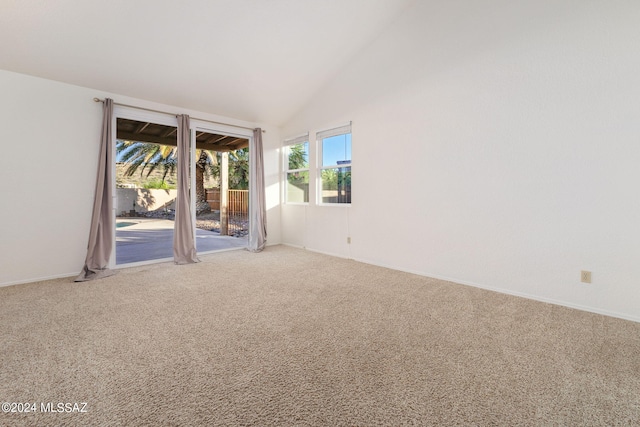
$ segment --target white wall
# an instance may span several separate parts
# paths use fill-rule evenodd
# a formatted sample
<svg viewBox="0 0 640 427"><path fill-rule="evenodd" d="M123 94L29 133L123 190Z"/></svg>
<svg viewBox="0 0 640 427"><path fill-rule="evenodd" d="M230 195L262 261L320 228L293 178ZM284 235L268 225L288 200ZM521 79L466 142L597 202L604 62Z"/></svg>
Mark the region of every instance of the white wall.
<svg viewBox="0 0 640 427"><path fill-rule="evenodd" d="M3 161L0 170L0 181L3 185L0 201L0 286L55 277L76 275L82 267L85 259L95 182L102 112L102 104L93 102L93 97L110 96L117 102L174 113L187 113L199 118L246 126L256 125L222 117L172 107L0 70L0 122ZM278 180L280 135L278 128L262 124L267 131L263 138L265 150L269 245L280 241L280 222Z"/></svg>
<svg viewBox="0 0 640 427"><path fill-rule="evenodd" d="M319 92L316 98L283 128L283 137L319 130L326 125L353 120L353 205L349 208L284 205L282 209L283 242L390 267L640 321L640 48L640 2L617 0L612 1L490 0L481 2L469 1L417 2ZM580 269L593 271L593 284L580 284ZM347 233L352 237L352 245L346 245Z"/></svg>

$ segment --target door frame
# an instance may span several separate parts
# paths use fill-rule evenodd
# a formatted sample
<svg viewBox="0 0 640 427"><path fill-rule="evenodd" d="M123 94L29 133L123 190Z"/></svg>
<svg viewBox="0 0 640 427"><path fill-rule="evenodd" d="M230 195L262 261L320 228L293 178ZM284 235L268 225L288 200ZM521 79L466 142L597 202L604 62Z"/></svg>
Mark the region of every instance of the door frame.
<svg viewBox="0 0 640 427"><path fill-rule="evenodd" d="M116 176L116 151L117 129L117 119L121 118L177 127L178 123L176 115L123 105L114 104L112 121L111 162L112 179L110 183L112 191L113 203L112 216L114 225L111 230L113 244L108 267L113 269L171 261L174 258L163 258L118 265L116 263L116 229L115 225L117 213ZM192 219L192 231L195 245L196 239L195 180L195 164L196 140L195 135L198 130L223 135L240 137L249 139L249 157L254 148L253 130L240 127L216 123L198 119L190 119L190 159L189 165L190 183L190 203ZM249 202L249 218L252 217L252 206ZM249 192L253 191L250 178L249 183ZM249 242L251 237L251 227L249 226Z"/></svg>
<svg viewBox="0 0 640 427"><path fill-rule="evenodd" d="M190 119L191 137L190 153L192 161L190 163L190 202L192 218L194 238L194 242L196 242L196 213L195 176L196 132L205 132L228 136L244 138L249 139L249 159L254 145L253 131L248 129L240 128L234 126L208 122L203 120L195 119ZM211 253L210 251L204 252L198 252L196 243L196 253L203 254ZM251 194L251 179L249 179L249 194ZM249 204L249 221L251 217L251 204ZM249 224L249 233L251 233L251 227ZM250 235L247 241L250 242Z"/></svg>

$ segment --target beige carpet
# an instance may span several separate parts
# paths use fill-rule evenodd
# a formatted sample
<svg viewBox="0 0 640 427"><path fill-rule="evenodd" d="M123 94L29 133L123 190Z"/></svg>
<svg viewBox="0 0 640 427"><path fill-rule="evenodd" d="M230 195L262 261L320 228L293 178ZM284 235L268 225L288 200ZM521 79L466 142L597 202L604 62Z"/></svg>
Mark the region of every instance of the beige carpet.
<svg viewBox="0 0 640 427"><path fill-rule="evenodd" d="M223 425L292 426L456 425L501 426L530 425L640 425L640 324L564 308L277 245L258 255L240 251L205 256L201 264L184 266L164 264L126 269L117 275L96 282L74 283L64 279L0 288L0 402L36 402L36 413L0 413L0 425L86 425L100 426ZM87 403L86 413L43 413L41 403L50 402L55 409L58 403Z"/></svg>

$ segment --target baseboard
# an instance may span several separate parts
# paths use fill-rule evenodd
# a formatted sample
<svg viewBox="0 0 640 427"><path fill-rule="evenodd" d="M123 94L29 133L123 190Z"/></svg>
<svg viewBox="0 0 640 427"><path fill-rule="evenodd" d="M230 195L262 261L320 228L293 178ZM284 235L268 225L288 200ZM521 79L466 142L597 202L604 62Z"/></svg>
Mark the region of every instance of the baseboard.
<svg viewBox="0 0 640 427"><path fill-rule="evenodd" d="M561 306L630 321L640 323L640 316L636 316L618 312L591 307L551 298L542 297L535 295L485 285L473 282L450 277L426 273L413 270L400 268L369 260L349 257L323 251L307 248L302 246L289 243L275 243L266 246L274 246L281 245L304 250L325 255L345 259L352 259L357 262L404 272L421 276L433 278L504 294L520 297L537 301ZM80 272L74 272L15 281L0 283L0 287L12 286L17 285L64 278L75 278ZM118 269L138 266L162 262L169 262L173 260L169 258L165 260L158 260L114 266L113 269Z"/></svg>
<svg viewBox="0 0 640 427"><path fill-rule="evenodd" d="M80 273L80 269L76 272L72 273L66 273L55 275L33 278L15 281L7 282L0 283L0 287L12 286L43 281L58 279L65 278L76 278Z"/></svg>
<svg viewBox="0 0 640 427"><path fill-rule="evenodd" d="M306 248L302 246L292 245L287 243L283 243L283 245L287 246L291 246L292 248L296 248L303 249L307 251L312 252L319 254L326 255L338 258L347 259L354 259L350 257L342 255L338 255L330 252L320 251L316 249L312 249ZM360 261L358 262L362 262L365 264L369 264L374 265L369 262ZM392 270L397 270L397 268L386 267L386 268L390 268ZM379 267L383 267L385 266L381 266ZM353 260L356 261L358 260Z"/></svg>
<svg viewBox="0 0 640 427"><path fill-rule="evenodd" d="M542 297L522 292L519 292L506 289L489 286L465 280L461 280L454 277L449 277L396 267L369 260L356 258L350 258L355 261L367 264L426 277L452 282L458 284L464 285L528 299L593 313L635 322L640 324L640 316L636 316L624 313L591 307L551 298ZM307 248L302 248L310 251L340 258L349 258L339 255L315 250Z"/></svg>
<svg viewBox="0 0 640 427"><path fill-rule="evenodd" d="M470 286L487 290L542 302L593 313L635 322L640 323L640 317L626 314L573 303L556 299L543 297L522 292L513 291L505 289L499 288L448 278L432 276L428 276L444 280L455 282L463 285Z"/></svg>
<svg viewBox="0 0 640 427"><path fill-rule="evenodd" d="M307 248L301 245L299 245L288 243L281 243L278 245L286 246L294 248L307 250Z"/></svg>

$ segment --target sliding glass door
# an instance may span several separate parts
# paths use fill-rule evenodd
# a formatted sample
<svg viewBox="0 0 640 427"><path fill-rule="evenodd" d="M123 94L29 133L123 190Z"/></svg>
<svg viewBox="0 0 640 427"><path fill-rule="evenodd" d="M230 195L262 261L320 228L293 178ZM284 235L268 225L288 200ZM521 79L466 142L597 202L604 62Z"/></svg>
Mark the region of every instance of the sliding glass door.
<svg viewBox="0 0 640 427"><path fill-rule="evenodd" d="M177 194L177 120L173 115L121 106L115 106L113 124L115 143L114 185L115 244L111 259L112 267L116 266L173 260L173 244L175 213L175 202ZM189 189L196 247L198 254L246 247L248 230L248 161L251 132L223 125L212 126L209 122L191 120L191 128Z"/></svg>
<svg viewBox="0 0 640 427"><path fill-rule="evenodd" d="M126 117L116 117L115 194L114 206L116 219L115 224L115 264L119 265L169 259L173 258L173 243L175 212L175 201L177 194L177 128L171 117L139 117L135 118Z"/></svg>
<svg viewBox="0 0 640 427"><path fill-rule="evenodd" d="M193 130L192 139L195 143L192 182L193 203L196 228L196 248L198 253L202 253L246 247L248 231L248 163L250 136L230 132L223 129L212 129L201 126Z"/></svg>

